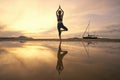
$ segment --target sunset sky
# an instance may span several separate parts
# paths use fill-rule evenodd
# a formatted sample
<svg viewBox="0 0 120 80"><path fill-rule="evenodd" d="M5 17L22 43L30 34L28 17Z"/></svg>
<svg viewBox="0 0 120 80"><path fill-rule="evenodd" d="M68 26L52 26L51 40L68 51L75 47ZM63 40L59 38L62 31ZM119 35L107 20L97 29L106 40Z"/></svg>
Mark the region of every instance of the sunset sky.
<svg viewBox="0 0 120 80"><path fill-rule="evenodd" d="M59 5L60 4L65 13L64 16L63 22L65 26L70 30L62 34L63 38L76 37L81 37L91 17L90 32L90 34L98 35L99 37L116 38L120 38L120 0L0 0L0 37L6 37L11 36L11 37L24 35L25 36L36 38L58 38L57 26L56 11L58 9Z"/></svg>

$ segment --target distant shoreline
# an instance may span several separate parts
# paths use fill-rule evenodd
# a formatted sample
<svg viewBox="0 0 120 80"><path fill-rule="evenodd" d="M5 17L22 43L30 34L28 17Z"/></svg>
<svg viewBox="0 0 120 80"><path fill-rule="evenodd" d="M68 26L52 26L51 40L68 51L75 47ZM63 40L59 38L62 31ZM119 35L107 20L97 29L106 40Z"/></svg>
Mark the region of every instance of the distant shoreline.
<svg viewBox="0 0 120 80"><path fill-rule="evenodd" d="M78 39L74 38L76 39L72 38L68 38L70 39L62 39L62 41L86 41L87 42L92 41L105 42L120 42L120 39L109 39L105 38L93 39L88 39L76 38ZM0 37L0 41L59 41L59 39L1 39Z"/></svg>

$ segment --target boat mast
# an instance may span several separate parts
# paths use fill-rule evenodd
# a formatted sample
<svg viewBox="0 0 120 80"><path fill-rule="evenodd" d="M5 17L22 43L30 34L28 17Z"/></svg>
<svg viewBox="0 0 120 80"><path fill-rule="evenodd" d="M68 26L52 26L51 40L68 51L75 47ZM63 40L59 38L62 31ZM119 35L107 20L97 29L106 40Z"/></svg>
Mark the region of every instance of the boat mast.
<svg viewBox="0 0 120 80"><path fill-rule="evenodd" d="M90 32L90 20L89 22L88 33L88 37L90 34L89 35Z"/></svg>
<svg viewBox="0 0 120 80"><path fill-rule="evenodd" d="M88 29L88 34L89 36L89 31L90 19L89 22L82 36L83 38L84 36Z"/></svg>

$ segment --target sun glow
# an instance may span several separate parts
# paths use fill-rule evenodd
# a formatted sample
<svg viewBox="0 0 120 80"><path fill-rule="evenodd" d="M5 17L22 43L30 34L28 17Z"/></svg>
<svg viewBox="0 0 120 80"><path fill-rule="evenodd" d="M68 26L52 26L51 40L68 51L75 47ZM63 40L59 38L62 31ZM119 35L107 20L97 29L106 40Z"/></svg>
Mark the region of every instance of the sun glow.
<svg viewBox="0 0 120 80"><path fill-rule="evenodd" d="M42 32L46 31L50 29L54 26L55 22L53 21L55 20L54 17L50 16L52 17L46 16L39 16L41 17L37 16L35 16L31 17L30 15L20 20L14 24L12 25L11 26L12 30L14 28L16 30L20 30L24 32L29 32L27 33L32 32L30 33L35 32Z"/></svg>
<svg viewBox="0 0 120 80"><path fill-rule="evenodd" d="M15 13L16 10L17 12L15 15L13 14L11 14L11 17L13 18L9 19L9 23L13 23L11 24L6 26L9 27L6 29L11 30L21 31L25 33L31 33L42 32L47 31L52 28L56 25L56 19L55 10L50 8L51 10L48 11L47 9L50 7L42 7L45 5L41 4L41 5L36 2L33 1L29 3L25 3L27 4L23 6L25 7L21 9L21 11L17 11L17 10L16 7L14 13Z"/></svg>

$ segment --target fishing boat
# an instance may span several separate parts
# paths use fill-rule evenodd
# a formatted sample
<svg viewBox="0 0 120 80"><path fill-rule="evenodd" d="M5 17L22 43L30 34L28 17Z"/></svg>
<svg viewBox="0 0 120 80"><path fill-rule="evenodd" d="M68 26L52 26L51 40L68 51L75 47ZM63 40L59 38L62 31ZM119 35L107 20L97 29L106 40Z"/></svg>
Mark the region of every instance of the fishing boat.
<svg viewBox="0 0 120 80"><path fill-rule="evenodd" d="M89 33L90 21L89 22L82 36L83 39L96 39L99 38L95 35L90 35ZM87 36L84 35L87 34Z"/></svg>

